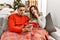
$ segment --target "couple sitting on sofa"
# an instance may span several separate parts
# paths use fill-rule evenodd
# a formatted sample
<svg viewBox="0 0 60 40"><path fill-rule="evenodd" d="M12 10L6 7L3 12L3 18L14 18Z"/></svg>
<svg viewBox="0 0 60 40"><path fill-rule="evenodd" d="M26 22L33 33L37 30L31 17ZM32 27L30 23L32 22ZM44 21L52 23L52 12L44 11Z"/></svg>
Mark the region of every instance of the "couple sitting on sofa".
<svg viewBox="0 0 60 40"><path fill-rule="evenodd" d="M50 40L48 32L44 29L46 24L46 21L44 17L40 15L40 14L37 7L33 5L31 6L29 10L30 12L30 18L29 18L26 16L24 14L25 9L25 5L20 3L17 7L17 9L18 13L14 14L11 14L8 18L8 29L2 34L1 39L2 40ZM29 19L30 19L30 20L29 21Z"/></svg>

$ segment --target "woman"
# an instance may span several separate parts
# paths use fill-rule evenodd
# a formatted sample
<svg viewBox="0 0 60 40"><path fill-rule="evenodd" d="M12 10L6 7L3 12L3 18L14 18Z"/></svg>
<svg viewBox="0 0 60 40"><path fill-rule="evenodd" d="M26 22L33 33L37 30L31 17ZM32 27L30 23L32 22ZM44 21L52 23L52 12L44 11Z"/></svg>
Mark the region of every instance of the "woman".
<svg viewBox="0 0 60 40"><path fill-rule="evenodd" d="M46 18L39 13L38 8L35 5L32 5L29 10L30 10L30 24L35 24L35 26L33 28L35 28L33 29L34 31L33 31L34 36L32 38L34 38L34 40L49 40L49 35L48 35L48 32L44 29L46 24L46 19L45 19ZM38 36L36 37L36 36ZM34 29L35 29L35 30ZM35 31L35 32L34 32ZM42 37L43 36L43 37ZM34 37L35 37L35 38ZM45 37L45 38L44 38Z"/></svg>
<svg viewBox="0 0 60 40"><path fill-rule="evenodd" d="M40 14L37 7L33 5L30 7L30 20L33 21L38 22L41 28L45 28L46 22L46 21L45 17Z"/></svg>

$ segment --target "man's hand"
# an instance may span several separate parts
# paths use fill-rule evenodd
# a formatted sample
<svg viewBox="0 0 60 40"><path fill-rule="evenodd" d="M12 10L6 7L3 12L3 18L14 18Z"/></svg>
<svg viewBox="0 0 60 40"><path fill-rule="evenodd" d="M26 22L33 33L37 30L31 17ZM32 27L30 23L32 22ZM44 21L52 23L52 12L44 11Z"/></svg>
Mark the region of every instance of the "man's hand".
<svg viewBox="0 0 60 40"><path fill-rule="evenodd" d="M27 32L32 31L33 26L31 25L27 25L23 30L23 32Z"/></svg>

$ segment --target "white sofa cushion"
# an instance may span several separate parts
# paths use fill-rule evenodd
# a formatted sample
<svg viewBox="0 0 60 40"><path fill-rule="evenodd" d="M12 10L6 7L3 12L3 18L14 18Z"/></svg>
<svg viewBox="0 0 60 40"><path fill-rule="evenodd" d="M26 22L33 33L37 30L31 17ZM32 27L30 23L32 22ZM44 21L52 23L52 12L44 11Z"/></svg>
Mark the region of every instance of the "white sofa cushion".
<svg viewBox="0 0 60 40"><path fill-rule="evenodd" d="M57 31L56 32L52 32L51 34L53 38L54 37L56 40L60 40L60 29L56 27L55 27Z"/></svg>

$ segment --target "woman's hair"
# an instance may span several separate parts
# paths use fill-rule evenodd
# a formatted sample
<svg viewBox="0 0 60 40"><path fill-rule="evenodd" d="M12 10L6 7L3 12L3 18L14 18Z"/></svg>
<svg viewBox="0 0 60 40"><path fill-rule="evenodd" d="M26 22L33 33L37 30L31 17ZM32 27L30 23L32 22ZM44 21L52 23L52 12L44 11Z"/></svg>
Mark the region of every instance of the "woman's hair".
<svg viewBox="0 0 60 40"><path fill-rule="evenodd" d="M21 3L17 6L17 10L18 9L21 7L25 7L25 5Z"/></svg>
<svg viewBox="0 0 60 40"><path fill-rule="evenodd" d="M31 10L32 7L34 7L38 14L40 16L37 6L33 5L32 5L29 10L30 12L30 18L33 19L37 19L36 16L35 17Z"/></svg>

